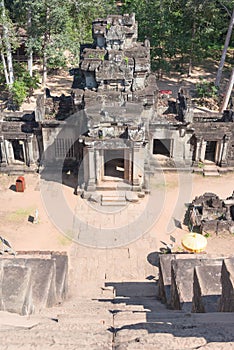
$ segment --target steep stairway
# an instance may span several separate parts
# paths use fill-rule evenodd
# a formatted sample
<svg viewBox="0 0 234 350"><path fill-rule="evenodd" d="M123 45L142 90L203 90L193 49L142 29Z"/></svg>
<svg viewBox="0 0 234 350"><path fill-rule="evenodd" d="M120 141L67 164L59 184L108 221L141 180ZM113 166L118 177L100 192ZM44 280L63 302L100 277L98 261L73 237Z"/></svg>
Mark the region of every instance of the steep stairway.
<svg viewBox="0 0 234 350"><path fill-rule="evenodd" d="M233 332L234 321L232 313L217 313L193 314L180 311L169 310L154 297L150 296L132 296L128 293L128 297L119 295L112 298L105 298L104 294L102 299L74 298L56 307L45 309L38 315L31 315L30 318L13 314L0 313L0 341L2 350L74 350L139 350L144 349L151 350L160 349L164 350L200 349L204 350L213 349L232 349L234 345Z"/></svg>

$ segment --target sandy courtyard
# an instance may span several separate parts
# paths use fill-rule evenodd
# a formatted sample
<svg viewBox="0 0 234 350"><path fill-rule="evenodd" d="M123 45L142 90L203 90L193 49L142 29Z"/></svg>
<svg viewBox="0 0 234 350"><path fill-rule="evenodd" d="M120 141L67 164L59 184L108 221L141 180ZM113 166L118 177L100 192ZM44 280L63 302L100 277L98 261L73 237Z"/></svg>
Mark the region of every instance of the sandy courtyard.
<svg viewBox="0 0 234 350"><path fill-rule="evenodd" d="M116 227L134 227L136 235L130 236L123 246L111 248L111 244L105 249L86 246L77 242L77 235L74 242L65 236L73 236L69 229L66 233L60 231L58 224L51 219L51 214L47 204L45 206L45 196L41 190L42 182L37 174L25 174L26 188L24 193L15 193L14 186L17 176L0 175L0 218L1 236L8 240L15 250L66 250L70 257L73 285L83 285L79 290L79 296L93 295L102 286L105 281L133 281L144 280L150 276L155 276L154 255L163 245L159 241L170 242L170 235L174 238L179 249L181 238L188 229L184 226L177 228L175 223L182 222L186 209L186 205L195 197L207 192L213 192L222 198L229 197L234 189L234 173L212 178L204 177L200 175L190 174L165 173L160 175L156 175L151 179L152 195L150 203L147 196L138 203L130 203L127 208L117 212L102 212L99 207L89 204L78 196L74 196L72 187L60 185L67 207L89 226L93 227L94 231L107 228L114 231ZM228 234L226 236L208 237L207 253L232 254L233 250L234 235ZM136 224L140 212L144 212L149 209L151 213L157 212L152 226L146 219L144 226ZM43 185L47 186L48 193L52 188L54 210L59 212L61 198L56 196L55 183L43 180ZM39 211L38 223L32 223L29 217L34 217L36 209ZM97 242L93 242L93 246L99 246ZM60 216L63 222L63 212ZM87 284L94 288L87 288Z"/></svg>

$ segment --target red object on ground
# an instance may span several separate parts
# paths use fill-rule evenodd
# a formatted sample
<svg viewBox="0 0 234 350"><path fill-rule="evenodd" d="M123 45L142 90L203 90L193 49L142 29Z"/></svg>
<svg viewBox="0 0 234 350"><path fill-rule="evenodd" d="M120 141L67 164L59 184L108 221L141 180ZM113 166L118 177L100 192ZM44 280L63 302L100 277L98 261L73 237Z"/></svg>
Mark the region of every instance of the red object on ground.
<svg viewBox="0 0 234 350"><path fill-rule="evenodd" d="M16 181L16 192L24 192L25 188L26 188L25 179L23 176L19 176Z"/></svg>
<svg viewBox="0 0 234 350"><path fill-rule="evenodd" d="M168 95L172 94L172 91L170 90L160 90L159 92L162 94L164 94Z"/></svg>

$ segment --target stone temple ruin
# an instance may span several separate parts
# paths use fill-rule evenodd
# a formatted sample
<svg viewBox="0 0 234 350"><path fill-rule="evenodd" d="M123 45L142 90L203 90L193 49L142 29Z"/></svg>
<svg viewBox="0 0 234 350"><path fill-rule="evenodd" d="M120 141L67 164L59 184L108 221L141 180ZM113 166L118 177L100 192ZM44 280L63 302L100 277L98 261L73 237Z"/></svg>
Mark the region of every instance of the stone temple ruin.
<svg viewBox="0 0 234 350"><path fill-rule="evenodd" d="M205 312L234 312L234 262L234 256L225 256L194 254L170 254L166 255L161 255L159 261L159 281L158 298L170 308L177 310L182 310L186 312L204 313Z"/></svg>
<svg viewBox="0 0 234 350"><path fill-rule="evenodd" d="M211 234L234 233L234 192L231 196L224 200L222 200L216 195L212 193L206 193L203 195L195 198L192 202L188 209L188 213L190 224L193 228L198 227L203 234Z"/></svg>
<svg viewBox="0 0 234 350"><path fill-rule="evenodd" d="M80 66L72 70L74 77L71 96L52 97L47 89L46 94L38 96L35 110L19 112L2 111L0 115L0 171L8 173L34 171L45 168L56 168L59 163L60 170L79 177L78 183L89 191L94 191L110 180L117 180L128 185L131 190L148 190L149 177L157 168L170 167L201 171L206 175L209 174L201 167L208 162L214 165L214 176L233 169L234 165L234 137L233 110L228 110L222 114L195 110L190 101L189 92L181 88L177 99L169 99L167 106L158 105L162 95L157 86L155 77L150 68L150 44L148 40L137 42L138 25L134 14L110 15L106 18L95 20L92 25L93 43L81 46Z"/></svg>

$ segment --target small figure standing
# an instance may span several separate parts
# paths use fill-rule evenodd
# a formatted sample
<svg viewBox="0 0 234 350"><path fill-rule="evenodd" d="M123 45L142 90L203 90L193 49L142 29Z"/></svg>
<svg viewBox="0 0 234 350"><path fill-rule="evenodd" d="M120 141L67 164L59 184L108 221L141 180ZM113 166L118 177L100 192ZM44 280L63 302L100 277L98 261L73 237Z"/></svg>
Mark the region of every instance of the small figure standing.
<svg viewBox="0 0 234 350"><path fill-rule="evenodd" d="M37 224L38 222L38 217L39 213L37 208L35 211L34 223Z"/></svg>

